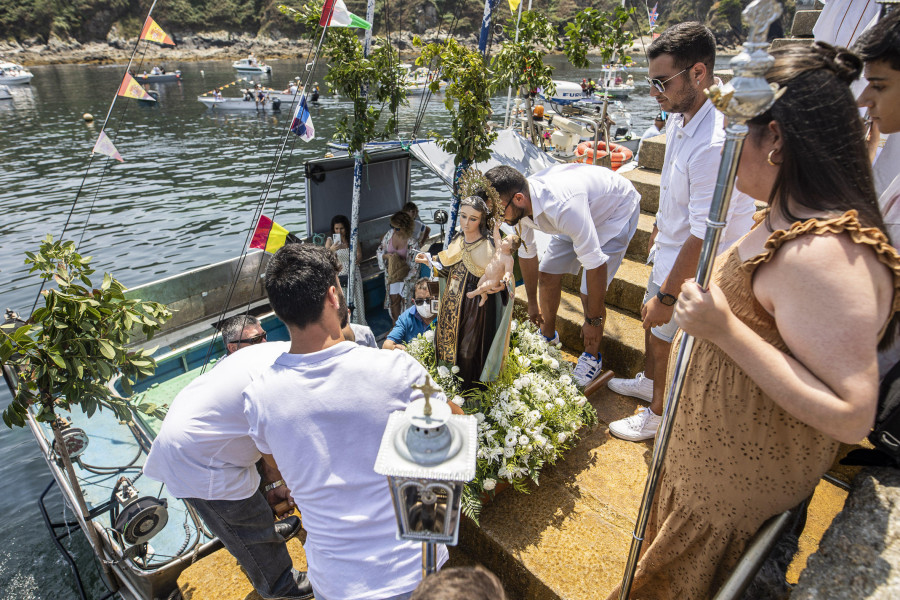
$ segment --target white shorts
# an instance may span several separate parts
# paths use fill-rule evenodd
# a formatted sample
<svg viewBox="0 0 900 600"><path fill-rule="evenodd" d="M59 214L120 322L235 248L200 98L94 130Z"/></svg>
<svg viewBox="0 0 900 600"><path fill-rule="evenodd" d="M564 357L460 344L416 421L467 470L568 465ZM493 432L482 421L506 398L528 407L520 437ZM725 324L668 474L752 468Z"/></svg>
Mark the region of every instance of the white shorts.
<svg viewBox="0 0 900 600"><path fill-rule="evenodd" d="M540 261L539 268L540 272L551 274L577 274L582 265L576 254L571 239L565 236L552 236L546 251ZM623 259L629 244L636 230L640 211L636 209L631 218L615 236L607 240L600 240L602 252L608 256L607 264L607 286L611 283ZM587 296L586 271L582 273L580 293Z"/></svg>
<svg viewBox="0 0 900 600"><path fill-rule="evenodd" d="M679 328L673 318L668 323L651 328L651 334L660 339L671 344ZM646 292L642 304L646 304L651 298L655 297L660 290L660 285L654 284L654 275L658 275L655 264L653 270L647 284ZM663 276L662 278L663 282L667 276Z"/></svg>

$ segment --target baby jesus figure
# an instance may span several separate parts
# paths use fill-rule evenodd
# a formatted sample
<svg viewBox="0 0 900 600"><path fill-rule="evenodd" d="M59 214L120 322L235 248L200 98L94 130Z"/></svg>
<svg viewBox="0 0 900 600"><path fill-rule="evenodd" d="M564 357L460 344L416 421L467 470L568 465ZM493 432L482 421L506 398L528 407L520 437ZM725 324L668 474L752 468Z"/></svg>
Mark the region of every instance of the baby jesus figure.
<svg viewBox="0 0 900 600"><path fill-rule="evenodd" d="M495 225L493 234L495 251L494 255L486 267L484 273L479 280L477 288L465 295L470 299L480 295L479 307L484 305L488 294L496 293L504 289L513 278L514 261L512 252L518 249L521 241L518 235L511 235L501 239L499 226L499 222Z"/></svg>

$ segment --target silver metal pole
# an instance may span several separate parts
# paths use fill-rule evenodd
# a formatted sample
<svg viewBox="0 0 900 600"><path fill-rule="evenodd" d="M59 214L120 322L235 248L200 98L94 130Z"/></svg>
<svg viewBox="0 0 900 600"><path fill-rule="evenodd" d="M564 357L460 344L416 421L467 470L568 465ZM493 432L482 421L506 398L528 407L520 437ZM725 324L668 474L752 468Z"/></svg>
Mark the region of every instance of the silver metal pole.
<svg viewBox="0 0 900 600"><path fill-rule="evenodd" d="M429 542L422 542L423 566L422 573L423 579L430 575L436 574L437 569L436 560L436 544Z"/></svg>
<svg viewBox="0 0 900 600"><path fill-rule="evenodd" d="M731 64L735 76L728 84L711 88L707 92L708 97L728 119L724 147L696 276L696 280L705 290L708 286L721 234L724 227L743 142L748 130L746 122L767 110L780 94L766 82L765 75L775 60L766 52L768 27L781 15L782 7L774 0L755 0L742 11L744 18L751 28L741 53L732 59ZM620 600L627 600L630 594L651 507L658 483L694 342L693 336L683 335L670 388L656 441L619 595Z"/></svg>

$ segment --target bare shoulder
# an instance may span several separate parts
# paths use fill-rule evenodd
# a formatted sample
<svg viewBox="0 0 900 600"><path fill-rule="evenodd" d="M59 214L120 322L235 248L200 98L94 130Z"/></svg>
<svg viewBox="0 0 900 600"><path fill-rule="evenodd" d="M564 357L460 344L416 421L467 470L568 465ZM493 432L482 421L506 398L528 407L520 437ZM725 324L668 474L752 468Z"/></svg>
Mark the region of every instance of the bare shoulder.
<svg viewBox="0 0 900 600"><path fill-rule="evenodd" d="M841 297L849 301L864 296L873 300L878 304L891 300L893 293L893 276L891 270L881 263L875 250L867 244L855 242L848 232L801 235L784 242L769 262L760 266L755 275L753 289L763 306L770 310L771 302L778 298L822 297L826 293L831 305Z"/></svg>

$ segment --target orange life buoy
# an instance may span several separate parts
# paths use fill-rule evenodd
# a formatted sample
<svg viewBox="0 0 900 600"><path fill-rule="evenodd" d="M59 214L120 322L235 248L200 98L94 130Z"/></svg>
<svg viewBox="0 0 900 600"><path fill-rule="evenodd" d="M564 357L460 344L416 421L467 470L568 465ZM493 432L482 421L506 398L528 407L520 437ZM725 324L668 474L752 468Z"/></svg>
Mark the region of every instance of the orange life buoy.
<svg viewBox="0 0 900 600"><path fill-rule="evenodd" d="M589 164L594 164L595 158L598 160L605 157L608 153L607 144L603 141L598 142L598 148L596 153L593 146L593 142L587 141L579 144L576 149L575 153L576 157L576 162L581 162ZM616 144L611 144L610 148L612 152L611 157L612 169L615 170L621 167L625 163L633 158L633 154L631 150L624 146Z"/></svg>

